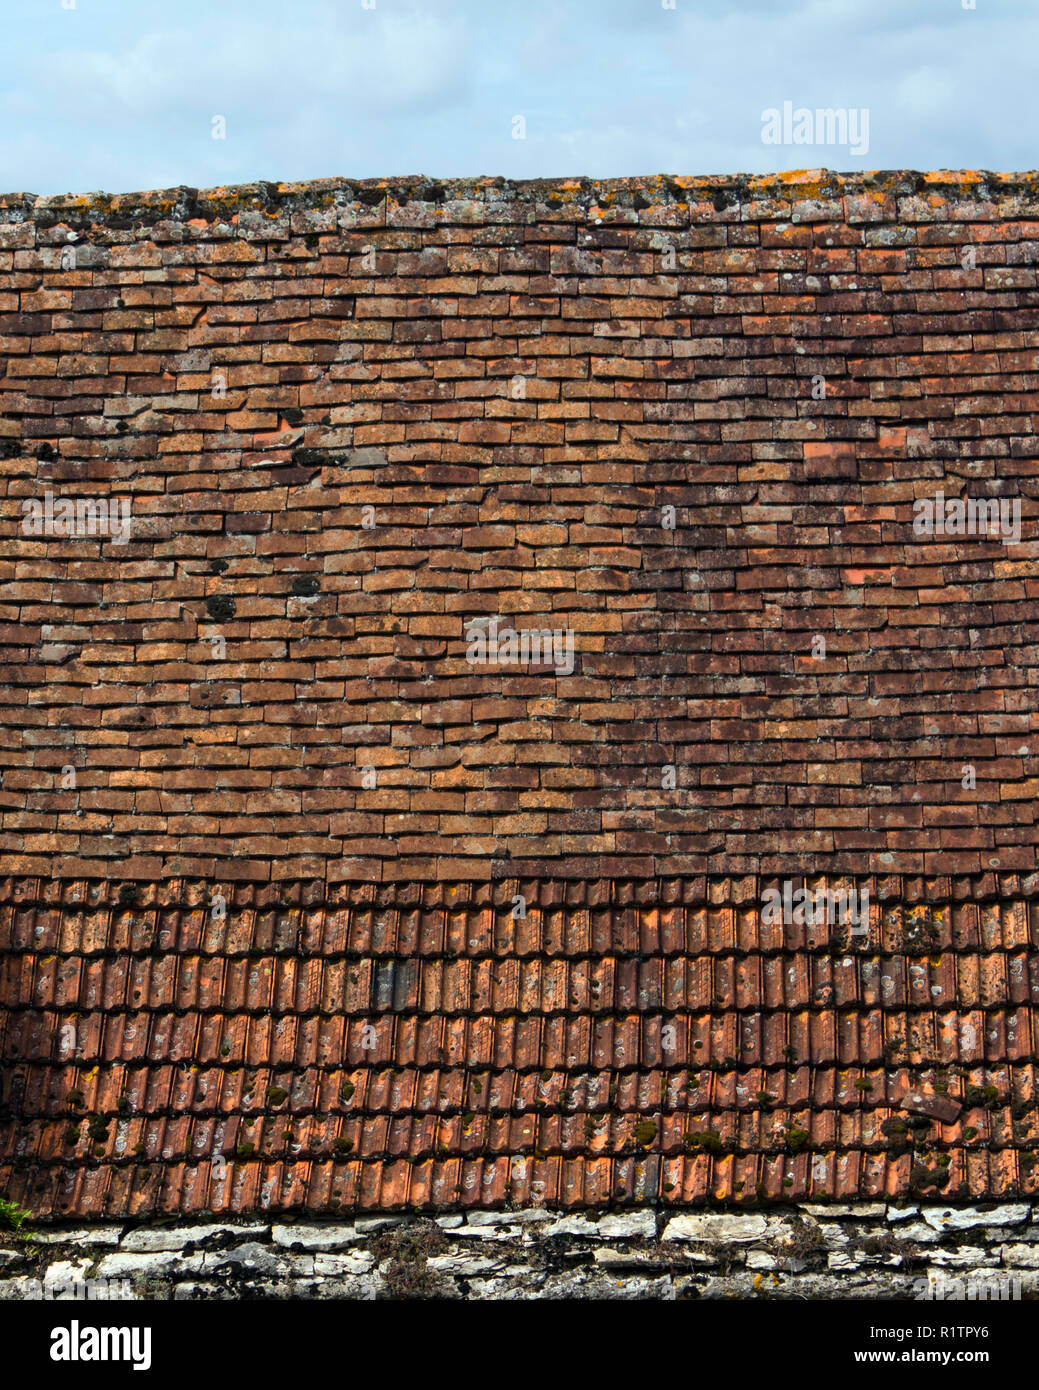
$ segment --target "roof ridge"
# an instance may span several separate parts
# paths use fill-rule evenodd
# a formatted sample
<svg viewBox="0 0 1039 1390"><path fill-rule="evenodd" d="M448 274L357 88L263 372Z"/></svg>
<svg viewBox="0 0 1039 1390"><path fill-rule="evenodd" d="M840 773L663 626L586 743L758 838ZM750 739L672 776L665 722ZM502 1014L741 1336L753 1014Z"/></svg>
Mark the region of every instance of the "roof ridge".
<svg viewBox="0 0 1039 1390"><path fill-rule="evenodd" d="M988 202L1019 198L1039 199L1039 173L978 170L909 170L840 171L818 168L759 174L670 175L659 174L606 178L571 176L517 180L498 175L441 179L424 175L360 179L337 177L300 181L259 181L200 189L187 186L113 193L101 191L44 195L21 191L0 194L0 222L64 218L118 221L133 216L183 223L210 218L231 218L260 209L267 216L306 209L422 205L449 210L451 204L493 203L574 204L640 213L655 205L714 205L717 214L730 213L738 203L754 203L756 217L768 201L854 197L883 199L942 196L946 198L981 198Z"/></svg>

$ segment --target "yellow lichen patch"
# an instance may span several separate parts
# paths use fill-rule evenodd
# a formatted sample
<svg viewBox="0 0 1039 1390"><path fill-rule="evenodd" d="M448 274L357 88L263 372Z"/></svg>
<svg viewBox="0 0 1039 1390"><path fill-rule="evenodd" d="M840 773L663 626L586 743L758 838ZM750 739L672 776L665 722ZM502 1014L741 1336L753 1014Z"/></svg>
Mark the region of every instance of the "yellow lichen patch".
<svg viewBox="0 0 1039 1390"><path fill-rule="evenodd" d="M720 197L743 203L854 197L878 203L886 197L918 195L937 207L950 198L983 191L987 198L1039 196L1039 173L1001 174L975 170L936 170L926 174L870 171L852 175L819 168L786 170L751 176L649 176L625 179L506 180L489 176L436 182L439 200L546 202L566 205L591 192L600 212L619 206L629 207L633 196L642 195L653 205L682 208L688 203L712 203ZM343 192L353 204L389 199L398 204L430 200L428 179L418 176L399 179L358 180L332 179L224 186L190 191L187 198L203 206L211 216L225 218L245 208L264 208L270 217L271 189L278 204L328 209L341 204ZM112 214L155 219L176 214L186 201L186 189L179 188L118 194L3 195L0 208L27 200L49 214L82 220L92 215L99 223Z"/></svg>

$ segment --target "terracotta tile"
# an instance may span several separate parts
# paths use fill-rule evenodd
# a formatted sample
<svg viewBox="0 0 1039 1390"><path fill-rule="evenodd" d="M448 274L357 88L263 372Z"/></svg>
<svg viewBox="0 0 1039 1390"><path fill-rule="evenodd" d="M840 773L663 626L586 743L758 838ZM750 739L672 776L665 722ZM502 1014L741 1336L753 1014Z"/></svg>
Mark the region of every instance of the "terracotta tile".
<svg viewBox="0 0 1039 1390"><path fill-rule="evenodd" d="M14 972L6 959L0 988L31 1005L0 1017L6 1055L25 1058L15 1076L25 1123L1 1150L10 1157L33 1155L46 1204L81 1200L111 1212L271 1209L348 1203L367 1210L436 1202L436 1182L447 1205L492 1204L517 1199L575 1205L646 1195L668 1201L750 1201L750 1195L908 1193L912 1155L889 1155L881 1123L936 1064L974 1064L961 1086L996 1086L999 1104L967 1106L955 1122L933 1128L952 1155L951 1181L976 1194L1030 1191L1035 1181L1016 1160L1017 1145L1036 1143L1036 1116L1010 1112L1036 1099L1030 961L1013 943L1029 923L1024 912L981 916L977 944L955 939L969 902L951 914L950 948L901 955L759 954L740 912L704 908L701 926L721 944L718 953L666 958L667 935L698 910L625 907L616 924L599 909L553 906L539 916L539 932L557 954L487 954L501 940L500 923L470 910L431 908L463 952L454 959L425 956L413 966L393 955L409 914L367 914L368 956L142 954L118 957L23 953ZM101 1146L101 1185L48 1187L48 1174ZM234 1157L238 1119L250 1116L256 1154L234 1162L223 1193L208 1168L215 1147ZM304 930L304 915L283 911L250 922L253 940ZM73 1150L63 1142L71 1119L91 1114L109 1117L106 1139L82 1132ZM716 1131L727 1153L689 1153L686 1134ZM151 927L176 942L183 919L169 912ZM786 1152L790 1126L810 1131L806 1151ZM634 1125L645 1118L657 1126L647 1148L638 1142ZM31 1013L32 996L45 987L52 1009ZM643 958L624 953L626 941L657 951ZM342 908L338 951L348 937L350 912ZM128 1154L161 1166L149 1179ZM980 937L998 926L1001 944L990 949ZM566 955L599 942L606 955ZM124 935L145 927L112 915ZM412 915L411 940L420 940L422 913ZM78 1087L84 1108L74 1112L67 1095ZM270 1087L284 1088L286 1099L270 1104ZM339 1136L355 1147L333 1150Z"/></svg>

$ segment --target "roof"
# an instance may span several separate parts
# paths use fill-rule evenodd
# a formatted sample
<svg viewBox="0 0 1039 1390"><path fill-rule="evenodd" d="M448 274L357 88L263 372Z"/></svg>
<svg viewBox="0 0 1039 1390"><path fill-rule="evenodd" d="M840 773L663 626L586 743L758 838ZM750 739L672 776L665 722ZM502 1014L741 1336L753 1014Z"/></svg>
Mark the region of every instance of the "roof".
<svg viewBox="0 0 1039 1390"><path fill-rule="evenodd" d="M0 1190L44 1215L656 1201L1032 1192L1039 680L1035 425L1039 355L1039 183L1035 174L806 172L765 178L586 180L348 180L120 195L0 196L0 843L2 960ZM770 921L768 893L805 885L870 895L866 933Z"/></svg>
<svg viewBox="0 0 1039 1390"><path fill-rule="evenodd" d="M929 884L921 901L910 883L873 882L868 936L854 942L829 929L764 924L759 904L766 885L747 881L416 887L339 889L328 902L305 885L232 891L224 920L214 922L198 885L168 884L133 905L107 884L76 884L49 894L6 883L0 913L5 996L22 1004L3 1018L5 1109L0 1188L44 1215L108 1216L304 1208L317 1211L544 1202L581 1206L640 1200L850 1199L928 1191L947 1200L1035 1192L1036 1092L1034 1010L1039 999L1039 907L1032 882Z"/></svg>
<svg viewBox="0 0 1039 1390"><path fill-rule="evenodd" d="M1035 866L1036 670L1035 254L1039 196L1029 176L841 177L822 173L755 183L646 181L620 185L409 187L300 186L163 198L0 200L12 289L0 318L3 503L5 774L0 842L9 872L63 877L240 875L358 880L798 872L1024 872ZM1021 543L914 533L914 500L963 495L1021 506ZM468 658L473 620L573 636L572 662L478 666ZM127 503L130 539L43 532L47 497Z"/></svg>

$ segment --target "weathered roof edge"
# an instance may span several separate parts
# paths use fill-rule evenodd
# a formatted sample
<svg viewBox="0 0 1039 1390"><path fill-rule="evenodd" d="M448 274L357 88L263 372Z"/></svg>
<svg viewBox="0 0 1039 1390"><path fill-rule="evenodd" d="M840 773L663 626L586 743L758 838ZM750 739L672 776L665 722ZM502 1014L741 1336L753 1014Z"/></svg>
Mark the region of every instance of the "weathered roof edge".
<svg viewBox="0 0 1039 1390"><path fill-rule="evenodd" d="M1000 173L974 170L836 172L825 168L756 175L743 174L698 176L654 175L599 179L580 176L515 181L497 175L443 180L421 175L371 179L330 178L299 182L260 181L201 190L186 186L141 192L38 195L26 192L0 194L0 221L91 221L141 218L177 221L232 217L239 212L263 210L270 213L363 206L372 211L384 203L439 205L473 203L595 208L634 221L642 210L660 206L709 208L716 214L736 221L741 207L752 217L764 215L754 206L856 198L875 203L914 198L994 204L1017 203L1039 206L1039 171Z"/></svg>
<svg viewBox="0 0 1039 1390"><path fill-rule="evenodd" d="M767 889L783 888L784 875L679 875L647 879L615 877L571 880L517 876L497 881L402 880L382 883L359 880L327 881L315 877L263 882L239 881L217 868L212 877L164 876L142 881L120 877L67 879L26 876L0 877L0 907L79 907L84 910L115 907L196 907L208 902L215 888L223 890L229 902L239 907L378 906L474 907L510 906L519 893L529 908L583 907L756 906ZM1039 898L1039 874L932 875L807 873L790 879L815 893L856 889L875 901L935 905L946 903L1031 900Z"/></svg>

